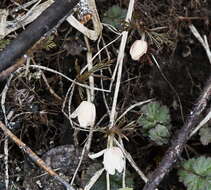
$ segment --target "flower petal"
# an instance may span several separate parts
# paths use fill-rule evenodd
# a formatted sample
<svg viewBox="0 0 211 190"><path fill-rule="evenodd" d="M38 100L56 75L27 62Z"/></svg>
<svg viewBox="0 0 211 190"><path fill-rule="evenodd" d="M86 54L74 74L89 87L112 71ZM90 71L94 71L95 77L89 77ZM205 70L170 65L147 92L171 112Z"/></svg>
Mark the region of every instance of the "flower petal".
<svg viewBox="0 0 211 190"><path fill-rule="evenodd" d="M119 161L119 162L116 166L117 171L120 173L122 173L125 165L125 162L124 157L123 159Z"/></svg>
<svg viewBox="0 0 211 190"><path fill-rule="evenodd" d="M70 117L73 118L78 117L78 122L79 120L80 127L86 128L88 126L94 125L96 115L96 111L95 106L93 103L87 101L83 101L78 107L71 115Z"/></svg>
<svg viewBox="0 0 211 190"><path fill-rule="evenodd" d="M125 162L124 156L120 148L116 147L111 147L113 148L108 148L105 150L103 162L104 166L106 170L110 175L114 175L115 173L116 168L117 170L117 171L121 173L122 172L124 168Z"/></svg>
<svg viewBox="0 0 211 190"><path fill-rule="evenodd" d="M76 118L78 116L78 112L79 108L78 110L79 106L70 116L70 118Z"/></svg>
<svg viewBox="0 0 211 190"><path fill-rule="evenodd" d="M136 40L132 45L130 49L130 54L132 59L136 61L138 61L142 55L143 56L147 51L148 45L146 41L144 40Z"/></svg>
<svg viewBox="0 0 211 190"><path fill-rule="evenodd" d="M93 159L97 158L101 156L105 153L106 149L103 150L99 152L94 154L89 154L89 156L88 154L89 158Z"/></svg>
<svg viewBox="0 0 211 190"><path fill-rule="evenodd" d="M105 170L111 175L114 175L115 173L115 166L114 168L112 164L110 165L109 163L105 163L104 166Z"/></svg>

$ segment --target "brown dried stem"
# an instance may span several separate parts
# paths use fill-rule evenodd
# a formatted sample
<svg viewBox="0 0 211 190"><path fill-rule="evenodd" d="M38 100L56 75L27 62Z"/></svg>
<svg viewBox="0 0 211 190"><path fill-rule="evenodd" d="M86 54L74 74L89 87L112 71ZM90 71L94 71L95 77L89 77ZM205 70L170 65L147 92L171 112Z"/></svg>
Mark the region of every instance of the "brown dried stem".
<svg viewBox="0 0 211 190"><path fill-rule="evenodd" d="M0 121L0 127L3 131L5 135L10 137L19 147L22 150L34 161L37 165L46 171L46 172L57 180L65 186L67 190L75 190L68 182L61 177L54 171L48 166L47 166L45 162L40 158L24 143L16 136Z"/></svg>

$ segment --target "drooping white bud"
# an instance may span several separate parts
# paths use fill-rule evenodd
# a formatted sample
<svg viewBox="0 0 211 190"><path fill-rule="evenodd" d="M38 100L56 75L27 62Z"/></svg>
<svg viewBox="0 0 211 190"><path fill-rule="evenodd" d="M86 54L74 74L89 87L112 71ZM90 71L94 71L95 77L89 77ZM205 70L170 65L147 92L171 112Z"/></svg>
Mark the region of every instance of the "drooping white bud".
<svg viewBox="0 0 211 190"><path fill-rule="evenodd" d="M77 108L70 116L71 118L75 118L78 117L78 122L79 120L80 127L86 128L86 127L94 125L96 116L96 109L94 104L90 102L86 101L82 101L80 105Z"/></svg>
<svg viewBox="0 0 211 190"><path fill-rule="evenodd" d="M107 172L111 175L113 175L115 174L115 170L116 170L120 173L122 173L124 168L125 163L125 159L123 154L120 148L116 147L110 147L112 148L107 148L105 151L103 161L104 167Z"/></svg>
<svg viewBox="0 0 211 190"><path fill-rule="evenodd" d="M130 54L133 60L138 61L140 58L141 57L147 52L148 45L146 41L144 40L136 40L132 45L130 49Z"/></svg>
<svg viewBox="0 0 211 190"><path fill-rule="evenodd" d="M120 173L122 173L125 165L125 158L123 154L123 153L120 148L116 147L110 147L112 148L107 148L97 153L89 155L90 158L93 159L97 158L103 155L103 162L105 170L111 175L114 175L116 170Z"/></svg>

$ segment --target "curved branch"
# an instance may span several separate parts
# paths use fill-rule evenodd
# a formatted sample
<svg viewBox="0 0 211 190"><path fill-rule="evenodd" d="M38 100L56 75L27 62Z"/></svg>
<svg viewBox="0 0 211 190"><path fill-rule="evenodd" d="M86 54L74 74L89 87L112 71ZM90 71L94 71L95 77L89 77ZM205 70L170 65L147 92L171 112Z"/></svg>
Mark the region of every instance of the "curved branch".
<svg viewBox="0 0 211 190"><path fill-rule="evenodd" d="M79 1L80 0L56 0L53 4L46 9L33 23L14 40L1 52L0 53L0 72L1 72L9 67L14 64L15 64L16 59L20 58L27 50L31 47L47 32L56 26L62 18L64 18L74 7Z"/></svg>

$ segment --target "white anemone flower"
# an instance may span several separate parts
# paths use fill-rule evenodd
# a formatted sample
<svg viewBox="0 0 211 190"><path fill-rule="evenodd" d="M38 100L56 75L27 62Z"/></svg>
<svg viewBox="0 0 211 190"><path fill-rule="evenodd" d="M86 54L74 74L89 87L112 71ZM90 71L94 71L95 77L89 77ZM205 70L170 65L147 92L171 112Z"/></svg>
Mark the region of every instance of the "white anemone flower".
<svg viewBox="0 0 211 190"><path fill-rule="evenodd" d="M148 45L146 41L144 40L136 40L132 45L130 49L130 54L132 59L136 61L138 61L147 51Z"/></svg>
<svg viewBox="0 0 211 190"><path fill-rule="evenodd" d="M96 109L94 104L90 102L86 101L82 101L80 105L77 108L70 116L71 118L75 118L78 117L78 122L79 120L80 127L86 128L86 127L94 125L96 116Z"/></svg>
<svg viewBox="0 0 211 190"><path fill-rule="evenodd" d="M125 158L123 154L123 153L120 148L116 147L112 147L103 150L98 153L91 155L88 156L92 159L94 159L100 156L104 155L103 160L104 167L107 172L111 175L114 175L116 170L120 173L122 173L125 165Z"/></svg>

